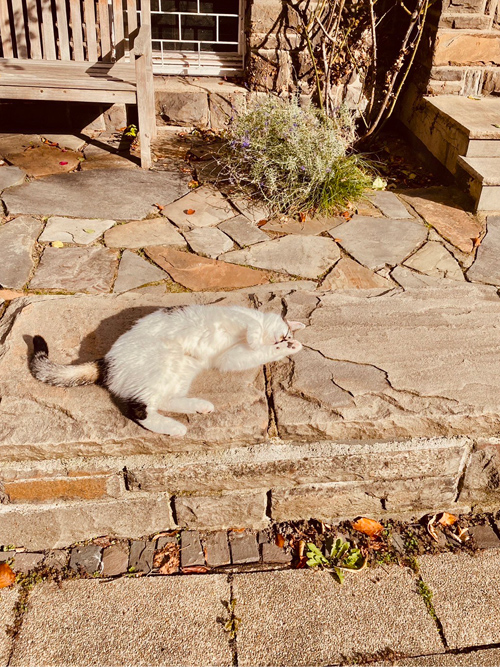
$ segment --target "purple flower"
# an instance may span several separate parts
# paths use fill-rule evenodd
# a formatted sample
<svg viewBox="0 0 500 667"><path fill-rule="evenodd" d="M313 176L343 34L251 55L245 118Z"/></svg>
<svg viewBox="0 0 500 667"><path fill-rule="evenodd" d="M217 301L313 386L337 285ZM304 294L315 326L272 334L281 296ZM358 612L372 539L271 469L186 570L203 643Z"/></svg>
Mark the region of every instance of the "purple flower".
<svg viewBox="0 0 500 667"><path fill-rule="evenodd" d="M249 139L244 139L242 143L242 147L246 148L250 146L250 142Z"/></svg>
<svg viewBox="0 0 500 667"><path fill-rule="evenodd" d="M304 171L306 170L305 167L305 166L301 166L300 168L303 172Z"/></svg>

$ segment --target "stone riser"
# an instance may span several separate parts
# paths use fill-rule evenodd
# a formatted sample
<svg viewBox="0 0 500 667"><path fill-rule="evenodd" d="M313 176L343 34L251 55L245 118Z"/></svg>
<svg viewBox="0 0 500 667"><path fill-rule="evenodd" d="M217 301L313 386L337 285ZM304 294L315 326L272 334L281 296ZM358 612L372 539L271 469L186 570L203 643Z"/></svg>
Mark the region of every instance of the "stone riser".
<svg viewBox="0 0 500 667"><path fill-rule="evenodd" d="M489 483L477 478L476 469L484 470L485 449L479 444L471 457L474 444L469 438L444 438L366 445L343 445L329 442L305 444L275 443L215 452L158 456L136 456L120 459L111 457L81 460L7 462L2 471L6 492L21 501L0 505L0 544L14 544L36 549L64 547L78 541L105 534L132 538L179 527L207 530L234 528L265 528L271 520L276 522L312 518L333 521L364 515L383 517L412 514L419 515L442 510L467 510L470 503L486 501L483 487ZM78 497L78 486L74 486L72 499L68 501L69 486L63 487L62 481L85 480L80 489L99 487L102 495L85 500ZM31 490L31 502L27 502L27 495L16 493L23 487ZM497 456L497 445L486 450L490 458ZM465 485L457 497L466 466L468 471Z"/></svg>
<svg viewBox="0 0 500 667"><path fill-rule="evenodd" d="M460 157L457 164L457 179L470 193L476 204L476 209L484 211L500 211L500 157L490 158L481 158L473 159Z"/></svg>
<svg viewBox="0 0 500 667"><path fill-rule="evenodd" d="M431 68L429 83L427 85L427 90L428 94L449 94L469 96L487 95L500 93L500 67L481 67L469 66L465 67L449 66L440 66Z"/></svg>
<svg viewBox="0 0 500 667"><path fill-rule="evenodd" d="M500 65L500 32L495 30L470 30L440 29L436 36L433 58L433 66L462 66Z"/></svg>

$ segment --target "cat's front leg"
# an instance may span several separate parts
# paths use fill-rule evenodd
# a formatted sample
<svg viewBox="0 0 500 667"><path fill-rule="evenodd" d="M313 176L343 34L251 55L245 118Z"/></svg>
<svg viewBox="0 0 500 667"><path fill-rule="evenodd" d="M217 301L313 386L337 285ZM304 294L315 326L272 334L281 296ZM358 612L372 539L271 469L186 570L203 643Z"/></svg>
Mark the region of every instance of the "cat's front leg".
<svg viewBox="0 0 500 667"><path fill-rule="evenodd" d="M203 414L207 414L214 411L214 405L210 402L206 400L197 398L177 397L168 400L162 407L164 411L183 414L193 414L198 413Z"/></svg>
<svg viewBox="0 0 500 667"><path fill-rule="evenodd" d="M272 345L262 345L257 349L252 349L246 345L236 345L218 357L214 366L223 371L231 371L251 369L270 362L276 361L298 352L302 349L302 344L294 340L289 341L285 341Z"/></svg>

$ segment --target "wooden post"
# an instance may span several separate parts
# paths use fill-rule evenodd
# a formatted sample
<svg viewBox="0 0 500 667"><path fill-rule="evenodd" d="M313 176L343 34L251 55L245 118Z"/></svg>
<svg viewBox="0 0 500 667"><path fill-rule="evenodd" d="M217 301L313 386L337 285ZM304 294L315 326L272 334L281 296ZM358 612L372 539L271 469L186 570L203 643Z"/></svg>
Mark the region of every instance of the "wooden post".
<svg viewBox="0 0 500 667"><path fill-rule="evenodd" d="M154 97L154 89L152 67L152 53L151 30L149 25L142 24L134 44L134 52L136 71L137 93L137 99L141 153L141 168L149 169L152 165L151 148L151 142L156 136L155 102Z"/></svg>

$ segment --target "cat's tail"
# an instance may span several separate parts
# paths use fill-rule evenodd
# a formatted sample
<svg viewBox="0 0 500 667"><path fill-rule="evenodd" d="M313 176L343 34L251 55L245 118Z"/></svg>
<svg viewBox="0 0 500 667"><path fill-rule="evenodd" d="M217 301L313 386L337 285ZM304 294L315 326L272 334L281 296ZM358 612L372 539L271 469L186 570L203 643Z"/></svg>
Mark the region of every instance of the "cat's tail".
<svg viewBox="0 0 500 667"><path fill-rule="evenodd" d="M99 383L103 381L103 375L104 367L103 360L99 360L76 365L57 364L49 360L48 355L48 347L46 341L40 335L35 335L33 339L34 352L29 362L29 367L32 374L35 378L45 383L56 386L69 387Z"/></svg>

